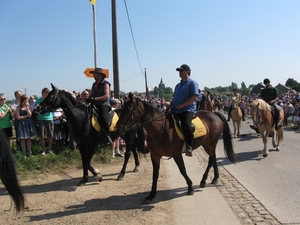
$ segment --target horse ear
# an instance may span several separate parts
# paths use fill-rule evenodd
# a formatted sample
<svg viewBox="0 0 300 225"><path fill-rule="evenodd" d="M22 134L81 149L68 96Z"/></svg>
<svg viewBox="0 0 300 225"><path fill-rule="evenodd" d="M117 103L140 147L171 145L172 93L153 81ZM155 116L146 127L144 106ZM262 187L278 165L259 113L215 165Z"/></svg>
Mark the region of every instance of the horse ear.
<svg viewBox="0 0 300 225"><path fill-rule="evenodd" d="M134 95L131 91L129 94L129 99L132 101L134 97Z"/></svg>
<svg viewBox="0 0 300 225"><path fill-rule="evenodd" d="M57 90L57 89L51 82L52 90Z"/></svg>

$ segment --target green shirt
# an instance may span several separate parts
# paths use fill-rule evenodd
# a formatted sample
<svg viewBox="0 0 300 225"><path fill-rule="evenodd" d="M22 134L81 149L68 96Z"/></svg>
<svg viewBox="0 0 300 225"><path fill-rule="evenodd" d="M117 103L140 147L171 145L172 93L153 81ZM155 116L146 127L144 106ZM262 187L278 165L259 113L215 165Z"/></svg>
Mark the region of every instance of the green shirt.
<svg viewBox="0 0 300 225"><path fill-rule="evenodd" d="M51 121L53 120L53 113L51 112L47 112L43 114L40 114L39 112L38 116L38 120L42 120ZM36 105L40 104L43 100L43 98L39 98L38 100L37 98Z"/></svg>
<svg viewBox="0 0 300 225"><path fill-rule="evenodd" d="M8 113L1 119L0 120L0 128L7 128L12 127L12 125L10 119L10 113ZM4 104L3 107L1 105L0 109L0 113L3 114L5 113L8 108L11 108L6 104Z"/></svg>
<svg viewBox="0 0 300 225"><path fill-rule="evenodd" d="M278 92L277 88L270 86L267 88L265 88L261 90L261 98L268 103L269 102L273 100L278 97Z"/></svg>

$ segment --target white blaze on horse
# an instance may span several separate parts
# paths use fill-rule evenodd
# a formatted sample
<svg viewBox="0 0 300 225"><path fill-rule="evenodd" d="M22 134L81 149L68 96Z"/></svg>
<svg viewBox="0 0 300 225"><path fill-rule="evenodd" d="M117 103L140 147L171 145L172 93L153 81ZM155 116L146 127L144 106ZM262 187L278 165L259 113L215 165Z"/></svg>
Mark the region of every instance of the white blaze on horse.
<svg viewBox="0 0 300 225"><path fill-rule="evenodd" d="M240 135L241 124L242 118L242 111L238 104L238 102L236 102L236 98L234 96L232 99L232 104L231 117L234 129L234 138L238 138L236 137Z"/></svg>
<svg viewBox="0 0 300 225"><path fill-rule="evenodd" d="M258 130L262 137L264 145L263 152L263 156L266 157L268 156L268 151L267 144L268 138L271 134L272 138L272 145L278 152L280 148L279 143L283 141L283 128L281 128L276 131L275 128L275 123L273 113L270 105L263 100L261 99L255 99L251 104L251 111L252 117L254 124L254 126L258 128ZM279 112L280 114L278 123L279 122L282 126L284 115L283 110L280 106L279 108Z"/></svg>

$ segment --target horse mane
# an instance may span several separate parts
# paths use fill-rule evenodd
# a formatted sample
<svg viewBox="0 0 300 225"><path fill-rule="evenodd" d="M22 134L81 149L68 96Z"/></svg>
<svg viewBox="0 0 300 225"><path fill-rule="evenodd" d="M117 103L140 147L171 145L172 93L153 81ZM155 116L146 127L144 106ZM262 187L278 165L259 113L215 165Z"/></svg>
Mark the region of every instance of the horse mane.
<svg viewBox="0 0 300 225"><path fill-rule="evenodd" d="M75 105L82 104L76 99L76 95L73 93L69 91L65 90L60 90L60 92L65 93L70 100L73 105Z"/></svg>
<svg viewBox="0 0 300 225"><path fill-rule="evenodd" d="M142 103L145 109L145 110L149 116L150 115L152 117L154 116L155 110L159 110L157 108L148 102L146 101L142 101L141 99L137 98L136 97L137 103L140 102Z"/></svg>
<svg viewBox="0 0 300 225"><path fill-rule="evenodd" d="M271 108L269 104L262 99L257 99L253 101L253 105L256 106L258 106L258 109L261 110L267 111L271 111Z"/></svg>

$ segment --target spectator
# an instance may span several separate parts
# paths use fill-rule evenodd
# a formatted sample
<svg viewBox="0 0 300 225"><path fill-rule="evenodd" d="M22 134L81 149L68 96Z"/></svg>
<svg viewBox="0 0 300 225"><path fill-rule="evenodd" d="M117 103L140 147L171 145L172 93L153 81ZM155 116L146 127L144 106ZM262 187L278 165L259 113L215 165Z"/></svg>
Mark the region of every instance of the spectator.
<svg viewBox="0 0 300 225"><path fill-rule="evenodd" d="M61 151L64 144L65 136L64 126L65 126L66 119L64 118L63 111L61 108L57 108L53 113L54 129L54 133L53 137L56 150L57 154L58 153L60 149Z"/></svg>
<svg viewBox="0 0 300 225"><path fill-rule="evenodd" d="M12 117L12 113L10 108L6 103L6 98L4 94L0 94L0 128L2 128L6 135L6 137L10 146L11 146L11 142L10 138L13 136L12 127L12 122L11 124Z"/></svg>
<svg viewBox="0 0 300 225"><path fill-rule="evenodd" d="M296 126L296 127L300 125L300 105L298 104L295 105L294 121L294 126Z"/></svg>
<svg viewBox="0 0 300 225"><path fill-rule="evenodd" d="M85 101L89 98L90 94L89 90L87 89L86 89L82 92L81 97L80 103L81 101L81 103L85 103Z"/></svg>
<svg viewBox="0 0 300 225"><path fill-rule="evenodd" d="M29 103L31 107L31 108L33 112L36 108L36 101L34 97L35 96L30 96L29 101Z"/></svg>
<svg viewBox="0 0 300 225"><path fill-rule="evenodd" d="M120 149L119 144L120 140L119 138L121 137L117 138L112 144L111 147L112 153L112 157L119 156L119 157L123 157L124 156L120 153ZM120 107L120 103L121 103L119 99L113 98L115 99L111 99L111 104L112 110L118 109Z"/></svg>
<svg viewBox="0 0 300 225"><path fill-rule="evenodd" d="M283 125L288 125L288 121L287 123L288 117L289 117L294 115L295 111L295 109L293 105L290 100L286 100L286 104L284 108L284 121Z"/></svg>
<svg viewBox="0 0 300 225"><path fill-rule="evenodd" d="M52 112L46 112L46 113L38 115L38 132L41 140L42 150L42 155L44 156L46 153L46 137L48 141L48 151L50 154L54 154L52 152L52 144L53 140L54 128L53 116ZM39 104L48 96L49 90L48 88L43 88L42 91L42 98L39 98L36 102L37 106Z"/></svg>
<svg viewBox="0 0 300 225"><path fill-rule="evenodd" d="M22 93L20 90L18 90L14 92L15 98L15 99L11 104L11 108L13 115L14 121L14 125L16 140L16 144L18 152L20 150L21 150L19 138L18 129L18 122L19 122L16 118L16 109L20 103L20 100Z"/></svg>
<svg viewBox="0 0 300 225"><path fill-rule="evenodd" d="M28 155L32 157L32 149L31 138L37 135L37 132L33 121L31 117L32 116L32 112L28 99L27 95L23 94L20 99L20 105L17 107L16 112L16 118L19 122L18 127L18 131L20 142L21 149L24 155L26 151L26 147L27 147Z"/></svg>

